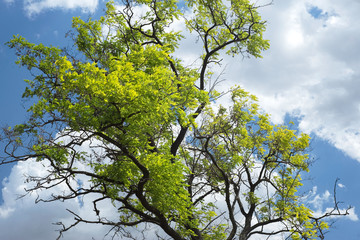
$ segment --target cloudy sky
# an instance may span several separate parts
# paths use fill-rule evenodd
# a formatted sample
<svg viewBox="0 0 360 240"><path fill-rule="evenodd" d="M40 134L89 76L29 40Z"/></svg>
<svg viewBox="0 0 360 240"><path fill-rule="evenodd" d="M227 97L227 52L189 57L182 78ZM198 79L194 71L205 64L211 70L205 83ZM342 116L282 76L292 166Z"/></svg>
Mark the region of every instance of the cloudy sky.
<svg viewBox="0 0 360 240"><path fill-rule="evenodd" d="M320 212L331 205L335 180L340 178L337 190L337 198L343 202L342 208L351 205L355 207L349 217L338 220L326 239L333 240L340 239L355 240L360 239L360 233L358 216L360 208L360 182L357 177L360 172L360 93L360 15L360 2L356 0L274 0L273 5L261 9L262 16L268 23L266 38L270 39L271 48L263 54L264 59L224 58L227 67L221 87L225 88L234 84L238 84L257 96L263 109L271 114L274 123L280 123L291 120L295 122L299 128L312 135L311 156L316 160L309 175L305 177L303 192L308 191L314 210ZM71 25L72 16L81 16L86 20L90 14L97 18L103 13L104 3L100 0L0 0L0 73L0 125L13 125L24 121L26 114L20 97L25 86L23 79L31 78L27 72L14 64L16 58L13 52L3 45L14 35L19 33L31 42L65 46L71 43L64 37ZM30 196L16 200L26 186L24 182L24 174L41 173L44 169L32 162L0 167L1 192L0 197L0 239L31 239L46 240L55 238L57 226L51 224L60 220L70 220L72 216L64 210L68 207L80 213L92 208L75 201L66 203L34 204L36 196ZM102 227L95 227L80 226L77 230L67 233L63 239L92 239L101 239L107 230ZM194 51L192 43L193 39L189 36L182 45L181 56L190 59Z"/></svg>

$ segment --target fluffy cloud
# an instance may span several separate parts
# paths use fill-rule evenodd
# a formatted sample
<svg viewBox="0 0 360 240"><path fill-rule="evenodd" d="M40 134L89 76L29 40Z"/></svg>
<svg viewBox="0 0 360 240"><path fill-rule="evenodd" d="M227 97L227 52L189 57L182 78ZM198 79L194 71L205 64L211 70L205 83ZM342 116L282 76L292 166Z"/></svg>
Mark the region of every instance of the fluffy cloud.
<svg viewBox="0 0 360 240"><path fill-rule="evenodd" d="M32 16L38 14L43 11L45 10L52 9L60 9L65 10L80 9L85 12L94 12L96 9L98 5L98 0L75 0L77 1L71 0L24 0L24 8L28 16Z"/></svg>
<svg viewBox="0 0 360 240"><path fill-rule="evenodd" d="M70 200L63 202L58 201L49 203L40 202L36 205L35 202L38 197L47 198L53 193L58 193L65 190L66 186L60 185L48 191L33 193L22 198L18 198L25 193L25 188L31 187L26 181L26 176L33 175L40 176L46 174L46 168L41 163L34 161L28 161L26 162L20 162L12 168L11 174L3 181L2 186L3 202L0 206L0 230L2 239L15 240L24 238L24 233L28 239L36 239L41 240L56 239L59 233L57 232L61 227L53 223L61 221L67 224L73 223L73 217L75 217L65 210L69 209L82 216L89 218L94 218L92 202L91 197L82 200L78 199ZM89 227L87 224L80 224L75 228L63 234L65 239L77 239L81 240L96 239L103 239L109 230L109 228L98 225ZM107 211L106 215L111 216L112 205L108 203L101 206L102 211Z"/></svg>
<svg viewBox="0 0 360 240"><path fill-rule="evenodd" d="M314 215L315 217L319 217L327 213L331 212L338 213L337 211L334 211L334 196L330 194L330 193L327 189L324 193L320 194L319 195L317 187L315 186L308 194L303 197L302 201L307 205L311 205L311 206L314 211ZM341 217L353 221L357 221L359 220L358 216L355 211L355 207L350 208L352 209L341 208L337 209L340 213L343 213L348 212L348 215ZM339 183L338 185L341 189L345 187L343 184ZM330 218L339 218L339 216L333 216Z"/></svg>
<svg viewBox="0 0 360 240"><path fill-rule="evenodd" d="M268 23L266 38L270 39L271 47L264 55L264 59L225 59L228 64L227 73L227 79L245 88L259 97L262 107L271 114L274 122L281 123L287 113L300 119L300 127L303 131L314 133L343 151L350 156L360 161L360 120L360 96L357 92L360 88L360 49L358 45L360 38L360 25L357 10L360 4L355 0L338 1L324 0L314 2L305 0L290 0L288 1L274 1L274 5L260 9L263 17Z"/></svg>

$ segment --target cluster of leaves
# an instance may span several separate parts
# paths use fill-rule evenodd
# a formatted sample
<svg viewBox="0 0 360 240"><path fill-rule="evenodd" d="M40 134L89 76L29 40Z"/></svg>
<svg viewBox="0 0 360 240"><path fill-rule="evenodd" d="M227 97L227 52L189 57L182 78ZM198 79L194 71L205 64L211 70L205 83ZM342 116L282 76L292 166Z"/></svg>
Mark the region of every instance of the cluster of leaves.
<svg viewBox="0 0 360 240"><path fill-rule="evenodd" d="M50 188L62 183L67 185L69 191L60 193L42 201L67 200L90 194L98 196L92 203L98 220L84 219L75 213L75 223L69 227L63 226L62 233L82 222L109 225L124 237L133 237L131 227L138 226L156 226L165 235L174 239L247 239L256 234L274 236L283 233L294 239L307 239L322 237L327 224L312 215L311 210L301 204L296 194L301 182L300 172L308 170L306 150L309 143L309 137L282 126L274 126L269 121L269 116L260 113L255 97L237 87L230 90L232 103L230 108L211 103L219 97L213 86L206 90L205 85L210 79L209 65L220 62L221 50L231 55L241 54L259 57L261 52L269 47L268 41L263 39L265 24L261 19L254 4L247 0L234 0L229 2L218 0L186 1L186 9L180 10L178 1L142 0L135 1L125 0L120 5L113 2L108 2L106 14L98 20L91 19L86 22L74 17L72 37L80 57L76 57L67 50L30 43L20 36L16 36L8 44L10 48L15 48L19 57L18 63L28 68L34 76L23 96L35 103L29 107L30 118L26 123L3 131L9 142L5 150L9 155L2 159L3 163L33 159L50 162L49 175L30 179L38 183L30 191ZM182 34L171 30L172 22L185 16L184 12L192 10L192 14L184 19L187 29L199 37L203 46L203 53L200 57L201 63L198 68L185 67L181 60L174 57ZM110 199L119 215L115 221L104 216L97 204ZM79 151L79 147L93 141L99 142L94 151ZM80 187L72 185L76 180L84 176L90 179L88 183ZM145 14L137 14L141 8ZM87 166L80 170L79 164Z"/></svg>

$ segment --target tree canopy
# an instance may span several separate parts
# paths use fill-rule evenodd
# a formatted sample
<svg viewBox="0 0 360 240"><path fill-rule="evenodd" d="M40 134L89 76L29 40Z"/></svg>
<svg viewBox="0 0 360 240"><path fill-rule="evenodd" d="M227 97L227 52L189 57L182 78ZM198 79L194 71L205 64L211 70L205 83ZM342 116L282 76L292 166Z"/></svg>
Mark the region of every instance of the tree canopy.
<svg viewBox="0 0 360 240"><path fill-rule="evenodd" d="M61 184L67 187L66 191L54 193L51 198L38 200L45 201L67 200L89 195L93 196L94 219L85 219L74 211L74 223L68 226L61 224L61 234L81 223L110 225L114 233L125 239L136 238L135 227L141 232L153 232L153 239L249 239L254 236L277 237L296 239L323 239L328 225L324 220L327 216L345 214L339 212L336 203L333 211L321 216L314 216L312 210L303 204L296 192L301 185L301 173L309 170L308 154L309 136L284 126L271 124L269 116L260 110L255 97L236 85L227 92L231 104L222 106L219 102L222 95L216 91L216 84L210 84L214 74L209 67L220 64L223 54L261 57L261 52L269 48L269 42L263 38L266 25L258 13L258 6L248 0L189 0L182 2L171 0L124 0L120 2L108 1L105 15L99 19L84 21L79 18L73 18L73 29L68 35L74 42L74 49L63 49L30 43L22 36L15 36L7 45L16 50L19 64L28 68L33 75L23 95L32 104L28 109L29 117L26 123L3 129L2 140L7 142L2 164L33 159L48 164L48 175L28 177L36 185L27 191L49 190ZM172 28L174 21L183 21L184 30L198 37L198 43L203 47L197 66L187 66L176 55L184 32L177 32ZM101 203L111 201L118 218L112 219L99 207ZM79 179L86 182L79 184Z"/></svg>

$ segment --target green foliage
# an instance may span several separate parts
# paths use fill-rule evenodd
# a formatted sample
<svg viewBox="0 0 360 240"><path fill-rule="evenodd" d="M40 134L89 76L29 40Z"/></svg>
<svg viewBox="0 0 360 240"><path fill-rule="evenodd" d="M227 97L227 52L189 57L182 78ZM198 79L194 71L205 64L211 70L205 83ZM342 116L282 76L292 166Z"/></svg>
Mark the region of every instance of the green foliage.
<svg viewBox="0 0 360 240"><path fill-rule="evenodd" d="M122 7L111 1L107 3L106 14L98 20L74 18L71 36L81 58L76 58L66 50L30 43L20 36L15 36L7 45L16 49L20 64L34 72L35 78L29 81L23 97L33 99L34 104L29 107L30 118L26 123L5 131L21 147L24 142L29 143L27 156L50 162L49 175L34 179L39 183L36 189L49 187L46 183L58 180L66 182L84 176L90 178L88 186L77 190L68 184L71 193L55 197L49 200L69 199L88 194L99 194L94 203L94 211L99 217L96 222L77 217L77 222L96 223L114 226L114 230L121 233L125 227L139 226L143 223L155 224L173 239L246 239L255 234L277 235L263 230L267 225L278 224L279 233L285 232L294 239L316 238L327 225L312 216L311 210L303 205L296 194L301 184L301 171L308 171L308 156L306 152L309 142L309 136L283 126L271 125L268 115L261 113L255 97L238 87L230 89L231 106L227 107L212 103L219 95L212 87L206 89L205 84L213 74L208 69L209 65L220 60L222 51L230 55L245 54L256 57L269 47L268 41L263 39L265 24L261 19L256 6L248 0L224 1L215 0L187 1L185 10L179 10L177 1L124 1ZM202 63L199 68L186 67L180 59L173 57L183 36L171 30L171 23L185 16L184 11L193 11L184 21L188 30L199 37L203 45ZM97 208L97 203L110 198L119 215L118 221L106 220ZM77 149L90 141L100 142L94 151L81 152ZM135 15L136 8L141 6L147 11L139 17ZM80 163L91 170L81 171L77 168ZM20 160L25 158L11 154L11 159ZM218 206L216 200L225 204Z"/></svg>

